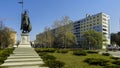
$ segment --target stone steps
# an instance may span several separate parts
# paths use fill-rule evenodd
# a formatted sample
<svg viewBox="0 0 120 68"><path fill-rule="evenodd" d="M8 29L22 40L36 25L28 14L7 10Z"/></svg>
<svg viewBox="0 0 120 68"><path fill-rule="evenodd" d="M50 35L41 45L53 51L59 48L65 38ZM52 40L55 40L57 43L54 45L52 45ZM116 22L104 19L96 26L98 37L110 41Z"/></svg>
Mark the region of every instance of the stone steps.
<svg viewBox="0 0 120 68"><path fill-rule="evenodd" d="M9 68L49 68L47 67L39 67L44 64L43 60L41 59L39 55L35 52L33 48L30 48L30 45L27 45L27 47L23 46L21 47L19 46L18 48L14 48L16 49L12 52L14 53L10 55L7 59L6 61L5 59L5 63L1 65L0 66L5 66Z"/></svg>
<svg viewBox="0 0 120 68"><path fill-rule="evenodd" d="M14 61L16 62L5 62L7 63L0 65L3 66L8 66L6 67L13 66L26 66L33 65L31 66L36 65L44 64L43 61L26 61L18 62Z"/></svg>
<svg viewBox="0 0 120 68"><path fill-rule="evenodd" d="M9 59L4 62L19 62L32 61L42 61L42 59L38 58L31 58L33 59L29 58L24 58L20 59Z"/></svg>

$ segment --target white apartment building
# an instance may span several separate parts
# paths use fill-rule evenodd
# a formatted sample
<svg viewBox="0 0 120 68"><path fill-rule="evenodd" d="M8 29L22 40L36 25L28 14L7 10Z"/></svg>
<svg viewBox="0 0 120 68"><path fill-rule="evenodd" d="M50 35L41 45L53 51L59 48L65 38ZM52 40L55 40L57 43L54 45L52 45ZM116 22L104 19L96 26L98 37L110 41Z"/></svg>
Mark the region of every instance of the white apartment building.
<svg viewBox="0 0 120 68"><path fill-rule="evenodd" d="M110 18L109 15L108 15L104 13L97 13L99 14L92 15L86 14L86 17L82 19L75 22L74 23L74 34L76 35L78 42L78 44L80 44L82 39L81 38L84 32L90 30L94 30L100 32L106 37L108 41L107 42L103 42L103 44L106 43L106 44L110 44L110 24L109 26L110 22L109 23ZM102 48L105 49L106 47L106 45L102 45Z"/></svg>

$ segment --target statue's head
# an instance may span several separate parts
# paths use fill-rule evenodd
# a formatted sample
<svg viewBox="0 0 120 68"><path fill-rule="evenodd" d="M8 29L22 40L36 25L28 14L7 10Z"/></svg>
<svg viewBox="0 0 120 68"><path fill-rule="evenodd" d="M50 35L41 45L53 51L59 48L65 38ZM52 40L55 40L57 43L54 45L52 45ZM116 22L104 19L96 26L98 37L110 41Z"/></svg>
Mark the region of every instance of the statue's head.
<svg viewBox="0 0 120 68"><path fill-rule="evenodd" d="M24 14L27 14L27 11L25 10Z"/></svg>

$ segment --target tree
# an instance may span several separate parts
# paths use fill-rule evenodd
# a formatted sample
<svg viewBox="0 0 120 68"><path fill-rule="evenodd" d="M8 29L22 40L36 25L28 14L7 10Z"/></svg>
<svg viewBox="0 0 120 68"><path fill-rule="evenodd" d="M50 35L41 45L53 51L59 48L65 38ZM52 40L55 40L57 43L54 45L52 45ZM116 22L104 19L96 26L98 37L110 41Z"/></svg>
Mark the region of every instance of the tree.
<svg viewBox="0 0 120 68"><path fill-rule="evenodd" d="M3 49L11 45L13 45L14 41L11 37L12 36L10 36L13 31L13 30L7 27L5 27L1 29L0 32L0 49Z"/></svg>
<svg viewBox="0 0 120 68"><path fill-rule="evenodd" d="M45 41L47 46L49 47L53 47L52 46L54 43L54 37L52 31L51 33L51 29L46 27L45 30L44 34L47 36L45 36L46 40L47 41Z"/></svg>
<svg viewBox="0 0 120 68"><path fill-rule="evenodd" d="M54 37L53 33L52 33L50 28L46 27L45 28L44 32L37 35L37 39L36 40L37 44L39 44L45 47L52 47L52 46L54 43Z"/></svg>
<svg viewBox="0 0 120 68"><path fill-rule="evenodd" d="M99 32L97 32L93 30L91 30L84 32L84 33L82 37L84 44L82 44L83 49L84 48L91 49L96 49L101 48L102 43L103 39L102 38L102 34Z"/></svg>
<svg viewBox="0 0 120 68"><path fill-rule="evenodd" d="M111 44L116 44L120 46L120 32L116 33L111 33Z"/></svg>
<svg viewBox="0 0 120 68"><path fill-rule="evenodd" d="M65 16L61 19L63 20L56 20L53 25L52 28L52 29L46 27L43 33L38 34L36 39L36 43L38 44L42 44L47 47L71 47L72 45L76 45L77 44L77 40L75 35L73 33L73 22L68 18L70 17Z"/></svg>
<svg viewBox="0 0 120 68"><path fill-rule="evenodd" d="M73 29L73 22L68 18L70 17L65 16L61 19L63 20L56 20L53 26L54 30L55 38L56 40L57 38L56 43L58 46L59 47L66 47L64 48L69 47L74 44L77 44L76 36L74 35L72 31Z"/></svg>
<svg viewBox="0 0 120 68"><path fill-rule="evenodd" d="M117 34L113 33L111 33L111 44L113 44L117 43Z"/></svg>

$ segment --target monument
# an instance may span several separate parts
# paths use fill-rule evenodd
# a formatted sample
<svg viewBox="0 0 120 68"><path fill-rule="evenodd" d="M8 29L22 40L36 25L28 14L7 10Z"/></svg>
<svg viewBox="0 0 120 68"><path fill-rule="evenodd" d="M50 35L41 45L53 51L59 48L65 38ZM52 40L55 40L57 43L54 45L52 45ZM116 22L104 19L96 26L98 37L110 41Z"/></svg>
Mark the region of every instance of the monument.
<svg viewBox="0 0 120 68"><path fill-rule="evenodd" d="M25 12L24 10L24 13L22 13L21 18L21 28L20 28L22 32L21 36L21 40L20 44L23 45L30 45L30 41L29 32L30 32L32 28L29 17L26 10Z"/></svg>

